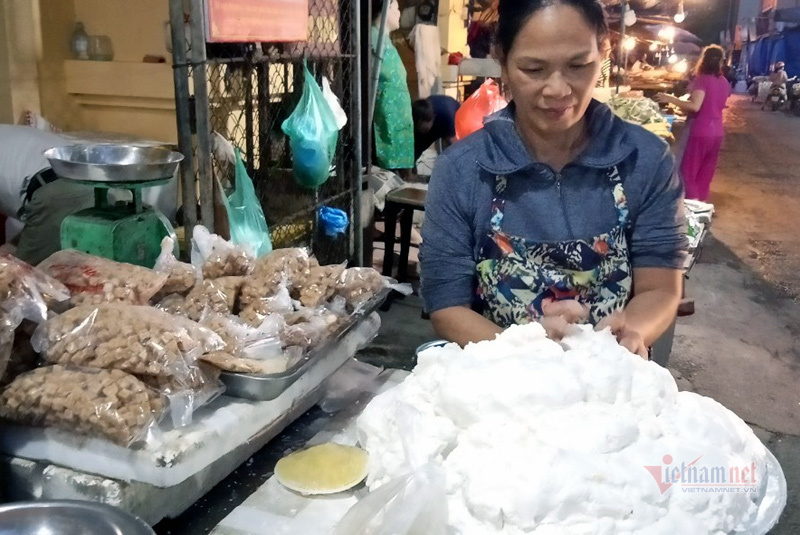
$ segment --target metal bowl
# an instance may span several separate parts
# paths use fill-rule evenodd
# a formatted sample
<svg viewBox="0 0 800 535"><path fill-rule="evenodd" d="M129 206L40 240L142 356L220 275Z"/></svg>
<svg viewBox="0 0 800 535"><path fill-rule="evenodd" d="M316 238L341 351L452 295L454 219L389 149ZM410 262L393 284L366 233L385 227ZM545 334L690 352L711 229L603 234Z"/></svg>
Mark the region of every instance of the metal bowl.
<svg viewBox="0 0 800 535"><path fill-rule="evenodd" d="M182 154L164 148L114 144L78 144L50 149L43 154L49 161L55 173L60 177L82 181L107 182L143 182L167 179L173 177L180 163L184 158Z"/></svg>
<svg viewBox="0 0 800 535"><path fill-rule="evenodd" d="M53 535L155 535L154 531L141 519L110 505L92 502L66 501L44 501L12 503L0 506L0 535L44 534Z"/></svg>

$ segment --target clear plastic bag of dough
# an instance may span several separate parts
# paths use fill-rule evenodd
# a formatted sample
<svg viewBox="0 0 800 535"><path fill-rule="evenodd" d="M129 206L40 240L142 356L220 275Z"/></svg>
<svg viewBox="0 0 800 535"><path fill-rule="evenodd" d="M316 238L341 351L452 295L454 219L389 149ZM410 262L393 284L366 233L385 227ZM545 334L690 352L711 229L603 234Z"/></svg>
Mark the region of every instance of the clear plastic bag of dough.
<svg viewBox="0 0 800 535"><path fill-rule="evenodd" d="M345 270L346 264L339 265L317 266L310 268L308 276L304 284L299 287L298 298L303 306L309 308L315 308L321 305L330 299L335 293L339 284L339 280Z"/></svg>
<svg viewBox="0 0 800 535"><path fill-rule="evenodd" d="M18 376L0 395L0 417L24 425L58 428L84 436L104 438L123 446L128 446L145 438L149 428L156 423L163 410L164 403L161 397L134 376L119 370L82 369L56 365L39 368Z"/></svg>
<svg viewBox="0 0 800 535"><path fill-rule="evenodd" d="M0 308L8 312L18 312L25 318L35 322L40 322L46 320L48 313L48 309L55 308L68 300L70 295L68 289L62 283L50 276L42 270L34 267L10 255L2 254L0 258Z"/></svg>
<svg viewBox="0 0 800 535"><path fill-rule="evenodd" d="M4 376L12 355L14 344L15 334L15 330L19 323L19 318L14 316L10 313L0 310L0 379Z"/></svg>
<svg viewBox="0 0 800 535"><path fill-rule="evenodd" d="M223 239L218 235L210 233L204 226L198 225L193 229L191 258L192 266L201 271L203 278L210 279L231 276L246 276L252 272L255 260L252 252Z"/></svg>
<svg viewBox="0 0 800 535"><path fill-rule="evenodd" d="M159 273L146 268L90 255L74 250L64 250L55 253L43 261L39 266L44 272L61 282L69 289L71 296L70 301L72 305L98 305L104 303L121 303L135 305L147 305L152 297L161 290L168 277L166 273Z"/></svg>
<svg viewBox="0 0 800 535"><path fill-rule="evenodd" d="M31 340L34 349L39 352L47 363L107 369L119 369L132 374L172 378L178 381L189 381L193 366L197 358L204 353L224 349L224 343L215 333L188 319L172 315L152 307L109 304L105 305L76 307L43 323L38 327Z"/></svg>
<svg viewBox="0 0 800 535"><path fill-rule="evenodd" d="M210 403L225 391L225 386L219 379L219 370L199 360L194 364L190 367L188 376L184 378L157 376L137 375L138 379L151 388L161 393L168 401L166 413L170 416L173 427L177 428L191 425L194 412L201 407Z"/></svg>
<svg viewBox="0 0 800 535"><path fill-rule="evenodd" d="M236 307L241 289L245 281L244 277L225 276L213 279L205 279L197 283L190 293L186 297L184 306L187 317L198 322L205 313L209 312L228 315L232 313Z"/></svg>
<svg viewBox="0 0 800 535"><path fill-rule="evenodd" d="M182 262L177 259L174 254L175 241L170 237L165 237L161 243L161 252L153 269L155 272L167 274L167 279L158 294L162 296L172 294L186 295L193 287L198 278L198 272L192 264Z"/></svg>

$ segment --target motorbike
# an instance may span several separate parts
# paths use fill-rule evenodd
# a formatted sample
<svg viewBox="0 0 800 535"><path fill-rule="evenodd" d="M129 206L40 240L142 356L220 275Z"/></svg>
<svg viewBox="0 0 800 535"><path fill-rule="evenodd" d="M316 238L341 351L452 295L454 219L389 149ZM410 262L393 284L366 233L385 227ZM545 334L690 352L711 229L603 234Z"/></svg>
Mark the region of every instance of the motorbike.
<svg viewBox="0 0 800 535"><path fill-rule="evenodd" d="M770 89L766 99L762 107L762 111L768 104L774 112L780 109L787 101L787 88L789 83L797 82L797 77L793 77L787 81L787 85L773 85Z"/></svg>
<svg viewBox="0 0 800 535"><path fill-rule="evenodd" d="M800 79L796 78L787 84L787 91L788 105L790 110L796 112L794 113L800 115Z"/></svg>

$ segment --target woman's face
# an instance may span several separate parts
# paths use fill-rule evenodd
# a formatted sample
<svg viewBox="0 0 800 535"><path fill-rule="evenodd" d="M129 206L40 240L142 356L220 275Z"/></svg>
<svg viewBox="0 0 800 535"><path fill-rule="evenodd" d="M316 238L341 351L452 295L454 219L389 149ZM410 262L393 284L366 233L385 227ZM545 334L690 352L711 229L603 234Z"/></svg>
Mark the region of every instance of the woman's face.
<svg viewBox="0 0 800 535"><path fill-rule="evenodd" d="M392 0L390 3L387 15L387 26L386 24L387 31L392 32L398 30L400 27L400 23L401 15L398 2L396 0Z"/></svg>
<svg viewBox="0 0 800 535"><path fill-rule="evenodd" d="M541 133L554 133L568 130L580 122L592 98L592 93L600 74L602 55L595 30L587 24L580 12L571 7L557 4L540 10L530 17L517 36L510 51L503 62L503 79L509 87L516 105L517 117L527 127Z"/></svg>

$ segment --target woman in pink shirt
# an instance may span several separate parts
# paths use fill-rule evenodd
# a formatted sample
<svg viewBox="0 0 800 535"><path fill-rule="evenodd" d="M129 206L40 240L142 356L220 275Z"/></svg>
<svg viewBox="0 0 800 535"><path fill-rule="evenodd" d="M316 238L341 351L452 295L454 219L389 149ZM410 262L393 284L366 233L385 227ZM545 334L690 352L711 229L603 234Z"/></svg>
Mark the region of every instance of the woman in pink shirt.
<svg viewBox="0 0 800 535"><path fill-rule="evenodd" d="M710 185L714 175L724 135L722 113L731 92L731 87L728 81L722 74L724 52L721 47L713 45L705 48L696 69L696 77L690 88L690 97L688 101L681 101L673 96L660 93L656 97L659 102L673 104L690 114L688 138L680 169L684 181L686 198L708 201Z"/></svg>

